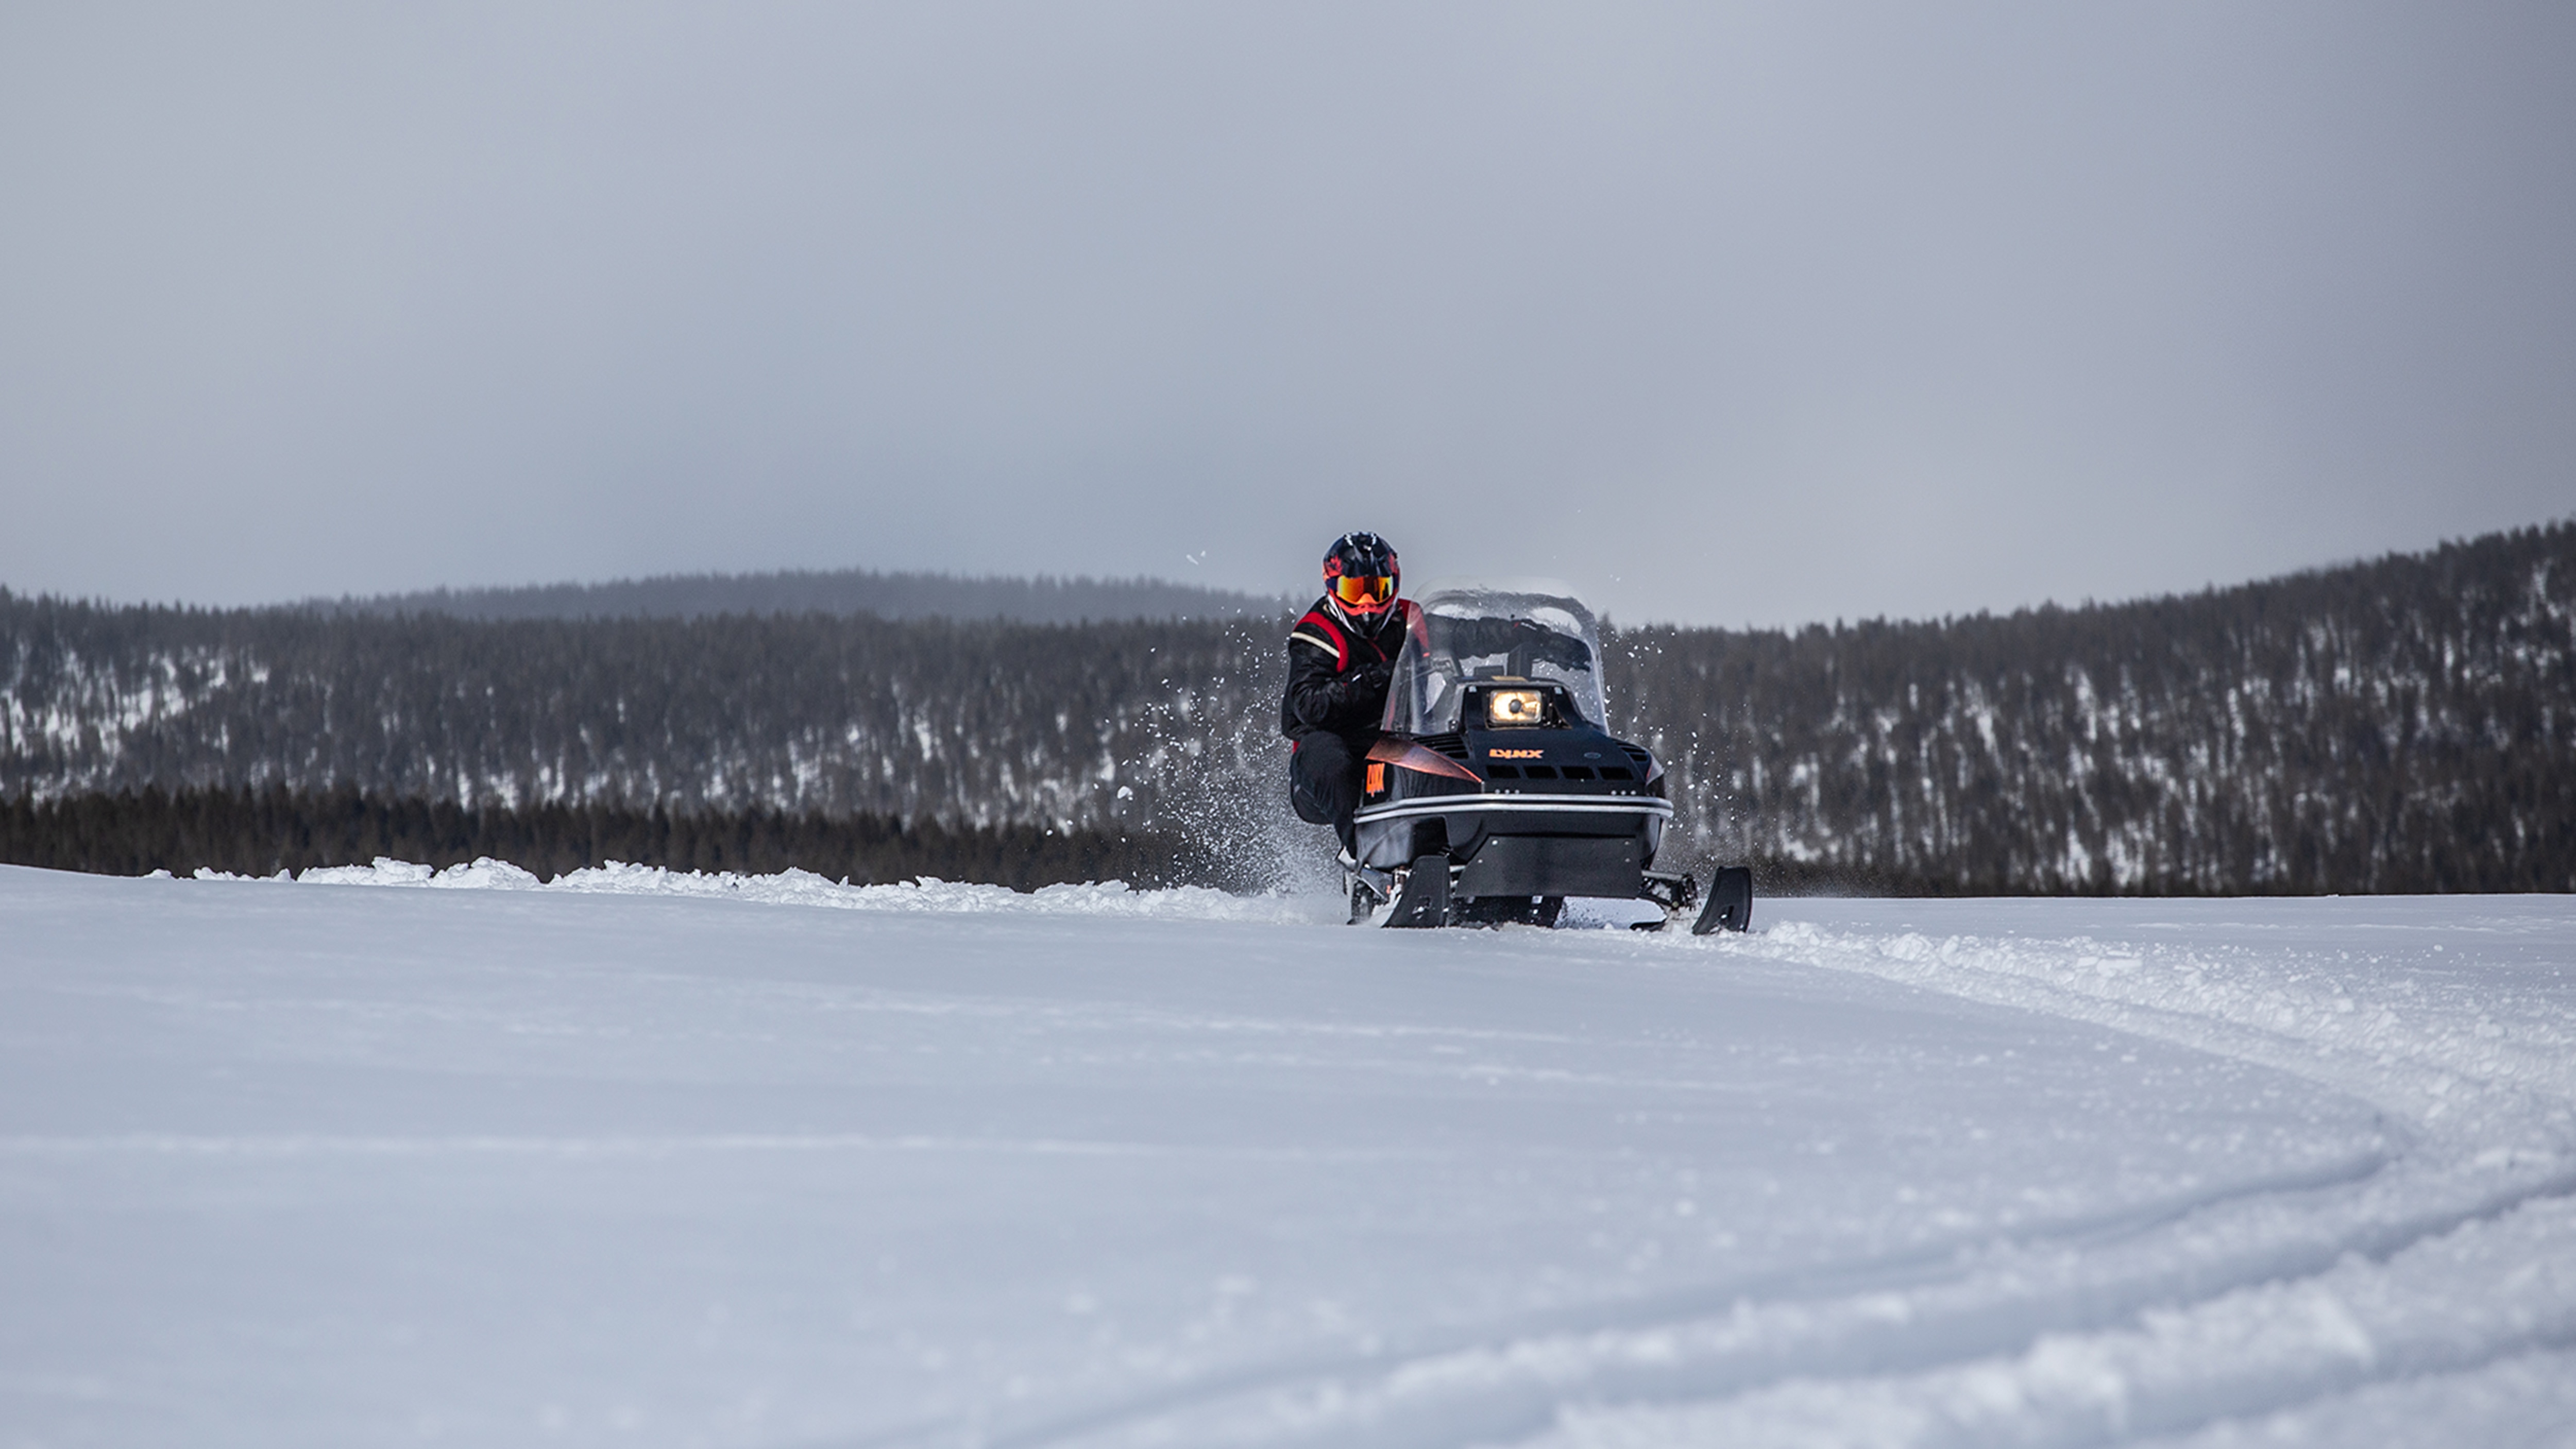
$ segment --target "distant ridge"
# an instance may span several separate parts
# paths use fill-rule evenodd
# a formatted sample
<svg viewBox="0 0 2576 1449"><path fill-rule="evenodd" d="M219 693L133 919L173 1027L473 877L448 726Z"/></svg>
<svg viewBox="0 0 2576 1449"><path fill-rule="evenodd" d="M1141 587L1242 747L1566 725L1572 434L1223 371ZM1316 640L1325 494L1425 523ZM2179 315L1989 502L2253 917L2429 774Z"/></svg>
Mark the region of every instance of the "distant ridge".
<svg viewBox="0 0 2576 1449"><path fill-rule="evenodd" d="M1291 611L1291 601L1138 577L1123 579L978 577L856 570L673 575L601 583L431 591L307 602L306 607L331 615L435 615L480 620L687 618L815 614L903 619L940 618L1058 624L1128 620L1219 619L1274 616Z"/></svg>
<svg viewBox="0 0 2576 1449"><path fill-rule="evenodd" d="M1673 863L1754 862L1776 883L1949 894L2576 891L2576 520L2192 595L1954 619L1745 631L1657 626L1608 631L1604 659L1613 731L1655 751L1676 816L1664 843ZM122 850L183 816L211 847L307 859L294 839L213 841L212 792L285 792L306 804L268 818L289 828L342 797L523 812L540 807L751 820L759 813L961 829L1179 841L1206 854L1174 865L1202 883L1293 880L1320 852L1286 810L1280 715L1285 618L1105 618L1085 628L1001 618L835 616L813 594L719 595L699 617L474 617L293 608L210 610L19 598L0 588L0 799L73 806L27 824L19 859L101 859L83 841ZM1009 595L939 595L933 578L908 591L907 606L998 611ZM564 593L596 616L620 601L609 588ZM79 801L159 789L163 804L82 806ZM1053 585L1068 614L1098 608L1073 583ZM221 830L258 833L238 811Z"/></svg>

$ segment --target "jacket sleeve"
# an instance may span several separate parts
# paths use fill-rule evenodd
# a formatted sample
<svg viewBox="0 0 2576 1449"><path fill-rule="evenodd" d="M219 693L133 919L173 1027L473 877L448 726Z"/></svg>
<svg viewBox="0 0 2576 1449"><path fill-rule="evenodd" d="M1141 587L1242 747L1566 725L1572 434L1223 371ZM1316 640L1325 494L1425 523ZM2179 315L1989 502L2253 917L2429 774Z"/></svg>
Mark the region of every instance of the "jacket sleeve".
<svg viewBox="0 0 2576 1449"><path fill-rule="evenodd" d="M1337 706L1343 702L1342 681L1336 667L1336 655L1294 634L1288 644L1288 681L1283 699L1282 732L1291 735L1327 726Z"/></svg>

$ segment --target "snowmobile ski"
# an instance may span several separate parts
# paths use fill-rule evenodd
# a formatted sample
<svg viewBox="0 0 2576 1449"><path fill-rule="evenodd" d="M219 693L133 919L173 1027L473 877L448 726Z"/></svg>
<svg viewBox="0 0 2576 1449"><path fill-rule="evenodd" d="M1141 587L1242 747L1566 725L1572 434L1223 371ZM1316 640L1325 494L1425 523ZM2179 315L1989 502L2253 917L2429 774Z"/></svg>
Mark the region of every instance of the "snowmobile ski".
<svg viewBox="0 0 2576 1449"><path fill-rule="evenodd" d="M1748 931L1753 898L1752 872L1746 866L1721 867L1714 874L1706 903L1692 928L1693 935L1707 935L1721 929L1736 932Z"/></svg>
<svg viewBox="0 0 2576 1449"><path fill-rule="evenodd" d="M1449 860L1444 852L1419 856L1404 875L1383 924L1387 928L1419 928L1444 926L1449 923L1451 901Z"/></svg>

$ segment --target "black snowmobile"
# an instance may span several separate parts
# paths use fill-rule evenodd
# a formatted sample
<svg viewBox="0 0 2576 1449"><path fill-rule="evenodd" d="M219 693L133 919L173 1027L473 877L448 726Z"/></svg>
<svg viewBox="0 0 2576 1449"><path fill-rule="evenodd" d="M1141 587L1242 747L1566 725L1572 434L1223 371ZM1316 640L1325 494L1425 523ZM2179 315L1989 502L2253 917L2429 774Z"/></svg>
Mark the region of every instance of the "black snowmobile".
<svg viewBox="0 0 2576 1449"><path fill-rule="evenodd" d="M1374 920L1391 927L1519 923L1553 926L1567 896L1645 899L1663 906L1667 916L1638 929L1660 929L1698 904L1691 876L1650 870L1671 814L1661 765L1647 749L1607 735L1594 615L1573 597L1535 586L1441 588L1421 597L1394 665L1381 739L1368 753L1362 805L1356 813L1357 859L1347 863L1353 924ZM1719 868L1691 928L1695 934L1748 928L1752 897L1749 869Z"/></svg>

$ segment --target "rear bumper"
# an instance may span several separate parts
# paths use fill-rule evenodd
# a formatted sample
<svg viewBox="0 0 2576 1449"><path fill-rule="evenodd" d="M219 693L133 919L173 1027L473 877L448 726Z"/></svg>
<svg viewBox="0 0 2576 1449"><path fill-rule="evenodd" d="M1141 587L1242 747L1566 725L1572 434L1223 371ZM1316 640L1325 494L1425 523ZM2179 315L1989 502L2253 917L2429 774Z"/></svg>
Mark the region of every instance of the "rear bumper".
<svg viewBox="0 0 2576 1449"><path fill-rule="evenodd" d="M1646 842L1639 834L1615 836L1489 835L1460 868L1451 888L1456 897L1632 897L1639 893L1645 864Z"/></svg>
<svg viewBox="0 0 2576 1449"><path fill-rule="evenodd" d="M1653 859L1673 806L1660 797L1479 792L1421 797L1364 808L1355 815L1362 863L1385 871L1403 867L1424 850L1443 849L1461 871L1456 888L1463 895L1549 896L1553 895L1630 896L1637 892L1642 871Z"/></svg>
<svg viewBox="0 0 2576 1449"><path fill-rule="evenodd" d="M1405 819L1436 817L1486 822L1495 833L1613 833L1634 829L1640 820L1666 821L1674 812L1669 801L1652 796L1556 795L1490 792L1422 797L1361 808L1354 817L1360 825Z"/></svg>

